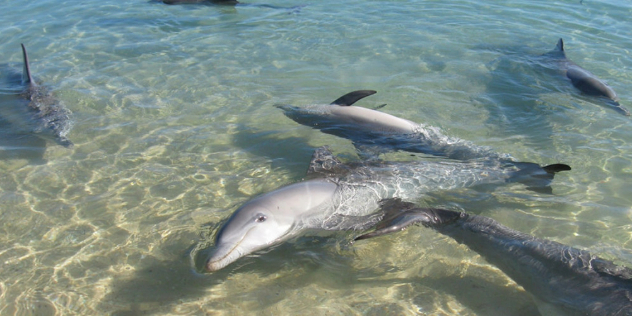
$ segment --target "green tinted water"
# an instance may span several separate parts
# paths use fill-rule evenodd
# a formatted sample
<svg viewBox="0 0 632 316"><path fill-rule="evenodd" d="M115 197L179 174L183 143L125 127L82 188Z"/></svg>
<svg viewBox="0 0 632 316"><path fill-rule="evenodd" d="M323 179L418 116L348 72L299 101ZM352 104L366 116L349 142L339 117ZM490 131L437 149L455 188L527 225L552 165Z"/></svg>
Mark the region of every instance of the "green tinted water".
<svg viewBox="0 0 632 316"><path fill-rule="evenodd" d="M632 121L576 92L566 81L539 67L536 57L554 48L557 38L564 37L569 58L605 80L618 92L622 104L632 109L630 38L632 6L626 1L515 2L511 4L462 1L360 1L304 3L282 0L266 3L281 7L308 5L299 9L279 9L257 6L168 6L143 0L62 2L44 1L4 2L1 55L10 68L21 71L20 42L28 47L34 73L74 115L74 126L68 137L76 144L72 150L23 135L18 138L3 127L0 174L0 315L271 314L532 315L536 308L527 293L475 253L421 226L402 233L348 246L349 233L330 238L302 238L240 261L217 273L201 275L195 267L191 251L212 245L210 238L217 224L249 198L303 178L313 149L326 144L349 161L357 158L350 142L295 124L272 105L327 103L354 89L376 89L379 93L357 104L371 107L387 103L383 111L418 122L442 128L446 134L491 147L521 160L545 164L561 162L573 166L573 171L559 175L553 183L554 195L540 195L514 184L491 190L476 188L431 193L417 202L423 205L444 206L494 218L508 227L591 251L620 264L631 265Z"/></svg>

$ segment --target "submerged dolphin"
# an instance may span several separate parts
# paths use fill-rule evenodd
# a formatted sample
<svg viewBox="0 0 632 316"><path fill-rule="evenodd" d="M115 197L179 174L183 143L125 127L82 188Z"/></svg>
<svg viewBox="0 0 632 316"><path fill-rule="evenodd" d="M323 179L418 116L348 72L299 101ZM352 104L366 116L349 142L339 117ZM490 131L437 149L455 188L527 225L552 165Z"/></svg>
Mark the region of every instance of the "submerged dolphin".
<svg viewBox="0 0 632 316"><path fill-rule="evenodd" d="M570 170L570 166L558 164L542 167L532 163L499 163L494 165L477 161L467 162L416 161L410 162L371 162L343 164L325 148L319 148L314 154L308 174L321 177L289 185L252 199L237 209L219 231L215 243L215 249L206 262L206 270L216 271L244 256L279 243L310 230L324 230L333 231L365 229L375 224L382 214L375 212L380 200L393 197L406 198L416 198L430 191L444 190L487 183L522 182L530 186L547 186L557 171Z"/></svg>
<svg viewBox="0 0 632 316"><path fill-rule="evenodd" d="M545 55L553 57L557 60L559 67L563 74L571 81L572 85L586 95L607 98L607 104L617 111L624 115L629 116L630 112L619 104L617 95L614 90L593 74L576 64L566 57L563 40L564 39L560 38L554 50Z"/></svg>
<svg viewBox="0 0 632 316"><path fill-rule="evenodd" d="M542 315L632 315L632 269L619 266L584 251L552 241L538 238L506 227L490 218L441 209L425 208L417 208L412 204L393 199L382 202L382 210L387 214L377 226L376 231L357 237L356 241L402 230L411 224L420 223L454 239L480 254L490 262L495 265L535 297Z"/></svg>
<svg viewBox="0 0 632 316"><path fill-rule="evenodd" d="M352 140L358 151L380 152L386 149L406 151L433 155L462 160L485 158L501 158L508 159L509 156L496 153L487 148L477 146L464 140L446 136L438 129L430 126L426 126L373 109L353 106L358 100L376 93L374 90L359 90L348 93L329 104L316 104L304 107L297 107L289 105L276 105L283 110L285 115L298 123L318 129L325 133Z"/></svg>
<svg viewBox="0 0 632 316"><path fill-rule="evenodd" d="M73 143L66 137L71 128L71 112L60 104L45 87L37 84L33 78L31 73L28 55L25 46L21 44L23 54L24 64L22 78L22 83L25 87L19 96L28 102L26 107L28 112L28 118L22 118L29 121L33 127L29 129L34 132L38 136L47 139L51 138L59 144L68 147L72 147Z"/></svg>

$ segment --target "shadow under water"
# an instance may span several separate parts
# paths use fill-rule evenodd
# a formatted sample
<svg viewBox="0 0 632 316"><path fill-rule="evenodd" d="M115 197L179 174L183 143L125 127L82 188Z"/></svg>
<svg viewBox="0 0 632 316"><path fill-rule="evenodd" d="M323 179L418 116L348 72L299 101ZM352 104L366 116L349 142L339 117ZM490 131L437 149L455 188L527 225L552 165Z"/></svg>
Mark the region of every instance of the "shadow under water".
<svg viewBox="0 0 632 316"><path fill-rule="evenodd" d="M266 158L272 160L272 168L282 168L291 172L295 179L299 179L305 176L314 149L308 145L308 139L301 137L290 137L278 138L279 132L275 131L261 131L252 129L248 127L245 127L238 132L232 135L232 143L233 145L257 156ZM274 143L274 147L269 145Z"/></svg>
<svg viewBox="0 0 632 316"><path fill-rule="evenodd" d="M557 112L564 111L563 107L544 102L541 98L542 94L558 91L559 84L555 82L559 76L552 70L543 66L541 57L519 48L482 48L502 55L487 64L489 72L483 79L486 86L486 91L475 98L475 102L483 105L490 112L488 123L505 135L525 137L529 145L544 148L550 148L551 137L553 133L551 119Z"/></svg>

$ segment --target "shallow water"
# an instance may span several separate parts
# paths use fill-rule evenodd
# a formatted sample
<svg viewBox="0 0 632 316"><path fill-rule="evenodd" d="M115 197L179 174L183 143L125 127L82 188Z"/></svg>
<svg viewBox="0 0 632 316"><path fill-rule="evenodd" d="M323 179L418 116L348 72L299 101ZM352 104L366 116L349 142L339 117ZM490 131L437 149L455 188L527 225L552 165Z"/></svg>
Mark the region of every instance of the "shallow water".
<svg viewBox="0 0 632 316"><path fill-rule="evenodd" d="M568 57L604 80L618 93L622 104L632 110L630 37L632 5L629 1L496 2L492 1L335 1L305 2L270 0L274 8L254 5L224 6L169 6L155 2L110 0L65 1L3 1L1 62L19 73L21 66L20 42L28 48L33 72L73 114L74 125L68 137L76 144L71 150L28 134L15 135L2 120L0 154L0 315L141 315L207 314L406 315L533 315L536 307L525 291L475 253L430 230L418 226L398 234L348 245L353 233L342 233L330 238L305 236L240 261L214 274L199 273L194 258L211 245L213 231L241 202L302 178L314 148L327 144L346 160L358 159L350 142L297 125L273 105L327 103L352 90L373 89L379 92L357 104L369 107L387 103L383 111L424 124L440 127L447 134L506 153L522 161L570 164L574 170L558 175L553 184L554 195L536 194L515 183L497 188L474 188L430 193L416 202L422 205L443 206L491 217L512 228L587 250L623 265L632 266L632 120L584 96L540 62L539 56L553 49L559 37L564 37ZM5 80L2 93L16 88Z"/></svg>

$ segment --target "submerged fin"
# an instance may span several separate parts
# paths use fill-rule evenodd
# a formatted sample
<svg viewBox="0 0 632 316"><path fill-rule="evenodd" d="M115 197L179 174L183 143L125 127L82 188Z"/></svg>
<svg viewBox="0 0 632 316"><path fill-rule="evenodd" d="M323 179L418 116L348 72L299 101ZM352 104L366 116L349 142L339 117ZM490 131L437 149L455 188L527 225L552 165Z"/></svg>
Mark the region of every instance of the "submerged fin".
<svg viewBox="0 0 632 316"><path fill-rule="evenodd" d="M308 168L307 175L311 177L315 177L322 176L328 177L347 173L348 169L338 158L333 155L328 146L323 146L316 149L313 154Z"/></svg>
<svg viewBox="0 0 632 316"><path fill-rule="evenodd" d="M353 104L359 100L368 96L375 94L378 91L370 90L358 90L346 94L331 103L332 105L349 106Z"/></svg>
<svg viewBox="0 0 632 316"><path fill-rule="evenodd" d="M358 236L353 240L359 240L371 238L401 231L414 224L421 223L430 226L450 223L466 215L462 213L443 209L429 208L415 208L414 204L409 202L405 202L397 198L392 199L386 199L381 201L381 211L384 212L384 216L376 226L375 231Z"/></svg>
<svg viewBox="0 0 632 316"><path fill-rule="evenodd" d="M29 61L26 49L23 43L21 45L23 53L24 65L22 79L23 85L24 83L35 84L31 74L30 69Z"/></svg>
<svg viewBox="0 0 632 316"><path fill-rule="evenodd" d="M549 165L542 167L546 172L550 174L554 174L561 171L570 171L571 169L572 168L568 165L564 164L553 164Z"/></svg>

